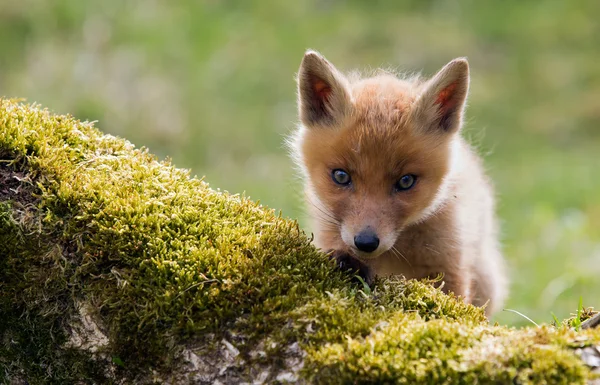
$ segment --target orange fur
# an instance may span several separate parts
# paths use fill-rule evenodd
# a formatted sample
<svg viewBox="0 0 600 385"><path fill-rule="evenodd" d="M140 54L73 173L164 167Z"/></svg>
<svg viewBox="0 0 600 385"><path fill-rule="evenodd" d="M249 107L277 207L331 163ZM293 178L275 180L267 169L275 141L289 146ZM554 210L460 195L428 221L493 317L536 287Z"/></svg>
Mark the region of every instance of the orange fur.
<svg viewBox="0 0 600 385"><path fill-rule="evenodd" d="M444 273L443 290L450 291L477 305L488 303L488 315L499 308L506 294L504 267L497 240L492 187L483 171L480 159L460 136L463 109L468 90L468 63L462 58L450 63L428 82L415 79L404 80L388 74L350 81L323 57L314 51L307 51L299 72L299 108L301 124L290 142L296 159L305 177L305 189L314 228L316 245L323 249L346 253L362 262L377 276L403 275L409 278L422 278ZM380 242L376 251L365 253L356 248L354 238L365 227L375 230ZM417 182L411 189L404 191L394 190L395 183L406 174L417 176ZM351 184L343 187L333 181L331 172L341 168L351 176Z"/></svg>

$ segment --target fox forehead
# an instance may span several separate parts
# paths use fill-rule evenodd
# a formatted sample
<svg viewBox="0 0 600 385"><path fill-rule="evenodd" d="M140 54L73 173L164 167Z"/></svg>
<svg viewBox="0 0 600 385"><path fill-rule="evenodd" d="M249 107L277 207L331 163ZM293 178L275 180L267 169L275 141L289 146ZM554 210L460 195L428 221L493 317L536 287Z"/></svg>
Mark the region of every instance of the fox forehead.
<svg viewBox="0 0 600 385"><path fill-rule="evenodd" d="M419 84L416 80L410 81L399 79L392 75L385 74L359 80L351 83L351 91L352 109L349 117L335 127L326 129L308 130L304 131L304 145L305 161L323 163L331 167L346 167L355 172L359 172L364 169L373 174L375 169L390 174L400 173L407 164L417 162L426 158L427 153L434 149L438 143L428 136L420 135L413 130L409 110L416 96Z"/></svg>
<svg viewBox="0 0 600 385"><path fill-rule="evenodd" d="M419 82L417 78L410 80L402 80L391 74L383 74L374 77L361 79L351 83L350 89L353 108L352 117L357 121L366 123L367 126L396 126L401 125L411 104L415 100L419 86Z"/></svg>

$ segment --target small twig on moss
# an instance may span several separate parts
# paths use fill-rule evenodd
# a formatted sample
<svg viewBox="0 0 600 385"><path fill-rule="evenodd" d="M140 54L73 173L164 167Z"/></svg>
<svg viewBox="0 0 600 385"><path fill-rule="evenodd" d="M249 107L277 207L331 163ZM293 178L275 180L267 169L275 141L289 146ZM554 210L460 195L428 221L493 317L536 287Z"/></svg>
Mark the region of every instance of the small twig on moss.
<svg viewBox="0 0 600 385"><path fill-rule="evenodd" d="M178 294L174 299L176 299L178 298L186 292L194 288L204 284L209 283L218 282L218 279L208 279L194 284L185 289Z"/></svg>
<svg viewBox="0 0 600 385"><path fill-rule="evenodd" d="M598 327L600 324L600 311L593 316L585 321L581 323L581 329L590 329Z"/></svg>

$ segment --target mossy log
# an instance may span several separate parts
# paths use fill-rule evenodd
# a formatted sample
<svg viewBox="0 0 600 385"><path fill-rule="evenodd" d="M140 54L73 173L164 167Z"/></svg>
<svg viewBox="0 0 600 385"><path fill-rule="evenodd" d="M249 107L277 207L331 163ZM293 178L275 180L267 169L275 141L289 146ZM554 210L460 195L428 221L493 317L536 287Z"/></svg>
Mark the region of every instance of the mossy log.
<svg viewBox="0 0 600 385"><path fill-rule="evenodd" d="M520 329L489 325L482 310L444 294L427 283L397 279L377 281L371 288L357 284L319 253L297 224L241 196L214 191L205 183L119 138L101 134L92 124L53 114L37 106L0 99L0 383L16 384L121 383L273 383L526 384L586 384L594 378L593 368L585 363L581 352L600 346L600 330L575 331L567 326L545 326Z"/></svg>

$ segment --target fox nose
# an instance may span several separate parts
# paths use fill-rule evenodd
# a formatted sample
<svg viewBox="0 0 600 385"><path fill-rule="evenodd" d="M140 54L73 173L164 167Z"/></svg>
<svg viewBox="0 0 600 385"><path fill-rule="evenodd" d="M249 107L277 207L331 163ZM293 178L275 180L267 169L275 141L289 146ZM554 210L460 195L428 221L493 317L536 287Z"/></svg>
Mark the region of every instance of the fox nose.
<svg viewBox="0 0 600 385"><path fill-rule="evenodd" d="M369 252L369 253L374 251L378 248L379 244L379 239L375 233L371 229L367 229L362 231L354 237L354 242L356 247L361 251L365 252Z"/></svg>

